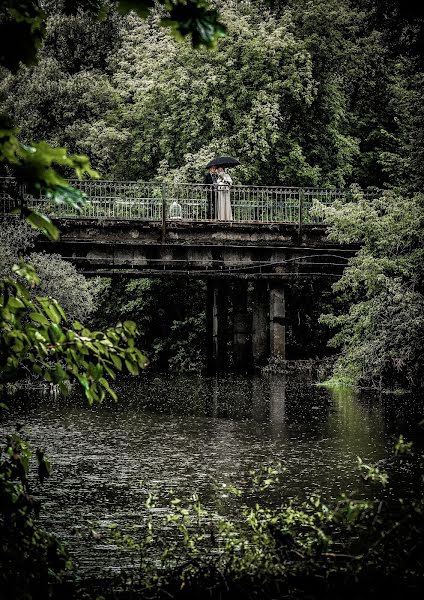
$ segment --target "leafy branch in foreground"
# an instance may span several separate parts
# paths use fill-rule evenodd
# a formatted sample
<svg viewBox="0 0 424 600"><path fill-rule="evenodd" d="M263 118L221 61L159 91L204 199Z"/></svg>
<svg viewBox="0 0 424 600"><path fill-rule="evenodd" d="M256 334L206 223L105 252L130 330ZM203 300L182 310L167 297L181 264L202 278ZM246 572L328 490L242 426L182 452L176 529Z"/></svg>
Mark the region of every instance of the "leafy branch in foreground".
<svg viewBox="0 0 424 600"><path fill-rule="evenodd" d="M57 384L65 394L67 390L66 382L79 382L89 403L102 401L107 393L116 400L116 395L109 384L108 378L115 379L115 371L127 370L135 376L147 363L147 359L135 346L135 338L138 332L134 323L130 321L120 323L114 328L108 328L103 332L91 331L76 321L70 326L60 305L54 299L40 296L32 298L24 285L10 278L0 280L0 327L2 334L0 341L0 370L5 380L14 380L21 369L26 367L29 372L42 377L45 381ZM26 278L32 285L36 285L38 279L34 271L27 265L14 266L15 273Z"/></svg>
<svg viewBox="0 0 424 600"><path fill-rule="evenodd" d="M85 202L85 195L80 191L74 188L56 171L57 167L64 167L72 169L77 177L81 178L85 175L92 177L98 177L98 173L92 169L88 158L83 155L69 155L65 148L54 148L44 141L27 145L22 143L18 137L18 130L5 115L0 115L0 162L7 163L9 171L23 187L18 187L12 182L5 185L4 191L17 201L17 206L12 212L25 218L30 225L46 234L53 240L57 240L59 236L59 230L46 215L31 209L26 205L24 192L37 198L42 194L47 200L59 204L65 204L78 211Z"/></svg>
<svg viewBox="0 0 424 600"><path fill-rule="evenodd" d="M41 376L44 380L58 385L63 392L67 392L67 383L75 382L82 388L89 404L102 401L108 393L115 400L116 396L107 379L115 379L115 373L124 369L135 375L147 364L147 360L135 346L135 339L138 333L134 322L127 321L103 332L89 330L77 322L69 324L62 308L56 300L43 296L32 297L24 285L11 278L2 278L0 284L0 383L17 380L23 373ZM40 527L36 520L40 506L30 491L29 481L31 452L29 444L18 431L7 436L0 451L0 568L0 587L4 597L27 600L50 597L49 588L54 581L60 583L72 568L66 549L57 538ZM15 275L23 278L34 288L40 281L31 265L22 263L13 267ZM38 465L38 480L42 483L50 474L50 465L42 449L37 449L36 454ZM0 411L8 407L0 401Z"/></svg>

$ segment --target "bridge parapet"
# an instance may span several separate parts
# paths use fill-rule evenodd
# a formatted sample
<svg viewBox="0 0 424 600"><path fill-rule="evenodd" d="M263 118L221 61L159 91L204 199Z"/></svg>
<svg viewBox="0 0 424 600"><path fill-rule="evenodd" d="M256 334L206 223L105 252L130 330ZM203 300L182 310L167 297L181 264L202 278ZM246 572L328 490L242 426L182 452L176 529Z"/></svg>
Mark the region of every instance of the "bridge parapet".
<svg viewBox="0 0 424 600"><path fill-rule="evenodd" d="M151 222L194 221L216 221L218 216L216 208L223 186L212 186L194 183L181 183L129 181L85 180L68 180L72 186L82 191L88 200L79 211L65 204L58 205L52 202L41 193L36 197L27 193L23 186L19 191L16 181L11 178L0 178L0 211L6 214L18 206L19 198L23 198L27 206L32 209L56 218L105 219L133 220ZM317 202L328 205L337 200L351 198L353 193L351 189L341 189L283 186L255 186L233 185L229 189L232 212L232 222L265 224L274 223L294 223L298 225L323 222L321 218L314 214L313 207ZM366 189L363 193L368 196L376 193Z"/></svg>

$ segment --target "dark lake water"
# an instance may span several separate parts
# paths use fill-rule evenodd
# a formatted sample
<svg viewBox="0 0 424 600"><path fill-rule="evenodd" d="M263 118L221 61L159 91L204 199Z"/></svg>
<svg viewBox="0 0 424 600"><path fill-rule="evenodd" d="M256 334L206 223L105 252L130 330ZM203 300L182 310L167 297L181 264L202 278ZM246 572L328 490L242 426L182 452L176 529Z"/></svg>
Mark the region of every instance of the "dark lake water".
<svg viewBox="0 0 424 600"><path fill-rule="evenodd" d="M44 447L53 465L52 477L42 487L34 484L34 489L43 502L42 523L67 541L71 551L84 572L97 574L123 564L118 550L102 538L90 539L84 532L92 529L101 533L111 523L128 526L140 524L147 490L155 490L161 500L166 500L172 491L181 496L197 491L203 495L206 503L212 501L214 481L241 486L245 485L246 473L255 466L281 463L283 470L282 485L274 502L295 497L303 499L317 491L329 500L338 498L343 491L367 494L356 474L357 456L370 463L383 459L398 433L407 432L416 422L417 417L408 400L368 394L356 395L348 391L333 393L304 382L275 375L248 377L226 375L215 378L188 376L150 376L126 381L119 386L120 401L89 408L79 397L57 398L33 396L12 402L11 410L3 418L2 433L10 431L17 422L24 423L27 436L33 445Z"/></svg>

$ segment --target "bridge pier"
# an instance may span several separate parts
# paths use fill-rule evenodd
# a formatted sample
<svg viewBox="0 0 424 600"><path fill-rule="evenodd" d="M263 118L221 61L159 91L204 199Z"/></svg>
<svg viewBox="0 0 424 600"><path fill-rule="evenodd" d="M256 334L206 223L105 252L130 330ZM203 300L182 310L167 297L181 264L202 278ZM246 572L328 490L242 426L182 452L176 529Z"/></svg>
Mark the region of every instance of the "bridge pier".
<svg viewBox="0 0 424 600"><path fill-rule="evenodd" d="M263 366L268 358L269 350L269 328L268 315L269 309L268 286L267 282L259 281L255 281L254 284L252 300L252 350L253 362L255 366Z"/></svg>
<svg viewBox="0 0 424 600"><path fill-rule="evenodd" d="M283 284L279 283L272 283L270 286L270 312L269 316L270 336L270 358L277 357L283 360L286 360L286 342L285 319L285 288Z"/></svg>
<svg viewBox="0 0 424 600"><path fill-rule="evenodd" d="M233 362L235 370L241 371L245 371L249 369L251 365L250 346L249 341L250 327L248 309L248 282L244 280L234 282L233 293Z"/></svg>
<svg viewBox="0 0 424 600"><path fill-rule="evenodd" d="M207 354L208 370L214 372L225 371L228 364L227 353L228 312L228 284L224 281L208 281L207 288L207 340L208 350Z"/></svg>
<svg viewBox="0 0 424 600"><path fill-rule="evenodd" d="M285 285L279 282L254 281L251 303L248 302L248 282L244 280L237 280L230 286L226 280L209 280L207 284L207 365L210 372L221 372L228 369L228 349L230 340L229 317L229 297L231 292L232 316L232 344L233 366L236 371L247 371L253 366L263 366L269 358L277 357L286 360L286 334ZM248 308L251 304L252 316L250 317Z"/></svg>

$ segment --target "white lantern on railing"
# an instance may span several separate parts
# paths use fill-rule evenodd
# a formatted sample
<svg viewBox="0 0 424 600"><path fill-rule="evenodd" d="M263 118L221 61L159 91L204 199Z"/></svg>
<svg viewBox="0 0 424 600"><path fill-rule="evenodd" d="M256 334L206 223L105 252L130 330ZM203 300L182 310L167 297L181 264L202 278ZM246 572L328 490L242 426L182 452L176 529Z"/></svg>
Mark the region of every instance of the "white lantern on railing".
<svg viewBox="0 0 424 600"><path fill-rule="evenodd" d="M180 204L175 200L171 203L169 210L169 219L172 220L181 220L182 218L182 208Z"/></svg>

